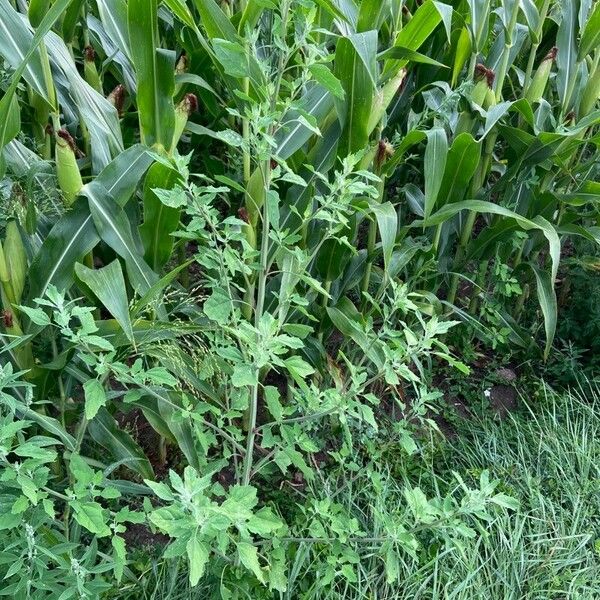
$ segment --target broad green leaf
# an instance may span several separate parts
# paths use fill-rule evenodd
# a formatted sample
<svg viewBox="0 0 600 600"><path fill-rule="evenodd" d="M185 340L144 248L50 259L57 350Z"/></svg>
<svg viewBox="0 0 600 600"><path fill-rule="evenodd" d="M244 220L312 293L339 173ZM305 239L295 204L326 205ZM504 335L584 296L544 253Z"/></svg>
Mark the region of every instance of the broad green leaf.
<svg viewBox="0 0 600 600"><path fill-rule="evenodd" d="M340 82L326 65L317 63L310 66L309 70L314 79L336 97L343 100L344 96L344 90Z"/></svg>
<svg viewBox="0 0 600 600"><path fill-rule="evenodd" d="M435 205L442 182L448 154L448 144L445 130L439 126L426 132L427 138L427 144L424 157L425 200L424 209L424 216L426 220L432 212Z"/></svg>
<svg viewBox="0 0 600 600"><path fill-rule="evenodd" d="M33 260L29 270L29 276L30 286L28 300L29 305L36 298L43 296L51 283L61 290L70 287L73 281L73 271L75 263L86 255L96 246L100 239L97 234L85 199L80 198L75 201L72 207L53 227L44 241L40 250Z"/></svg>
<svg viewBox="0 0 600 600"><path fill-rule="evenodd" d="M457 42L455 51L452 75L452 87L454 87L458 81L458 77L462 70L471 53L471 39L467 28L463 27Z"/></svg>
<svg viewBox="0 0 600 600"><path fill-rule="evenodd" d="M233 305L230 295L224 290L220 288L214 288L211 294L204 303L203 310L207 317L213 321L221 325L225 325L228 323L230 315L233 309Z"/></svg>
<svg viewBox="0 0 600 600"><path fill-rule="evenodd" d="M41 56L39 51L35 51L27 58L28 51L33 41L33 34L26 22L14 8L8 0L0 0L0 55L15 71L25 61L25 66L22 76L38 95L51 104L52 100L48 94L48 89Z"/></svg>
<svg viewBox="0 0 600 600"><path fill-rule="evenodd" d="M53 284L59 289L66 289L73 283L74 265L94 248L100 239L97 233L89 208L89 203L81 198L76 200L72 207L54 226L44 241L40 250L36 255L29 269L30 288L28 298L28 305L36 298L44 296L49 285ZM107 165L95 179L96 183L101 185L112 196L119 207L124 206L133 193L145 171L153 161L151 155L141 145L135 145L123 152Z"/></svg>
<svg viewBox="0 0 600 600"><path fill-rule="evenodd" d="M51 32L46 35L46 45L53 67L63 74L69 85L69 94L72 99L72 109L81 114L82 119L90 134L93 172L98 174L116 156L123 150L123 143L117 110L106 98L87 83L81 76L67 46L59 36Z"/></svg>
<svg viewBox="0 0 600 600"><path fill-rule="evenodd" d="M182 411L181 403L176 393L157 392L152 389L152 394L157 400L157 404L160 415L168 425L180 448L190 465L197 469L201 468L197 446L192 424L187 420L183 420L179 417ZM145 388L146 393L151 390Z"/></svg>
<svg viewBox="0 0 600 600"><path fill-rule="evenodd" d="M471 134L465 132L458 135L453 142L447 156L446 166L444 172L438 195L439 202L443 205L463 199L467 192L467 187L473 176L479 164L481 153L481 143L476 142Z"/></svg>
<svg viewBox="0 0 600 600"><path fill-rule="evenodd" d="M378 229L382 247L386 272L389 268L396 237L398 226L398 217L395 209L389 201L381 204L371 201L368 206L374 214L377 221Z"/></svg>
<svg viewBox="0 0 600 600"><path fill-rule="evenodd" d="M125 56L131 61L131 48L129 35L127 15L127 5L125 0L97 0L98 12L102 23L107 33L113 42Z"/></svg>
<svg viewBox="0 0 600 600"><path fill-rule="evenodd" d="M157 0L128 0L128 26L131 49L131 55L137 77L137 104L142 142L149 146L158 145L169 151L172 145L175 120L175 111L173 102L174 82L175 53L159 48L157 11L159 6Z"/></svg>
<svg viewBox="0 0 600 600"><path fill-rule="evenodd" d="M218 38L234 42L238 40L237 31L231 22L215 0L195 0L195 4L209 39Z"/></svg>
<svg viewBox="0 0 600 600"><path fill-rule="evenodd" d="M159 278L143 259L133 236L131 225L126 213L115 201L107 189L96 180L86 184L82 190L82 194L88 198L90 212L98 235L125 260L130 281L137 293L142 294L148 291Z"/></svg>
<svg viewBox="0 0 600 600"><path fill-rule="evenodd" d="M556 324L556 303L552 301L548 286L553 288L557 273L560 260L561 244L555 227L540 215L530 220L508 209L490 202L477 200L466 200L447 205L420 224L427 226L437 225L446 221L463 210L472 210L478 212L500 215L515 220L524 230L540 230L548 242L551 261L551 268L547 276L536 274L538 282L538 292L544 317L546 333L546 346L545 355L546 357L552 344Z"/></svg>
<svg viewBox="0 0 600 600"><path fill-rule="evenodd" d="M600 44L600 3L596 1L592 13L589 17L582 34L579 45L578 60L580 61L595 50Z"/></svg>
<svg viewBox="0 0 600 600"><path fill-rule="evenodd" d="M426 64L446 68L448 67L444 64L416 51L400 46L393 46L393 47L379 54L377 59L398 59L405 60L409 62L413 62Z"/></svg>
<svg viewBox="0 0 600 600"><path fill-rule="evenodd" d="M361 314L348 298L343 298L334 306L327 307L327 313L332 322L340 332L349 337L356 342L365 353L379 368L383 368L383 362L374 349L369 338L364 330Z"/></svg>
<svg viewBox="0 0 600 600"><path fill-rule="evenodd" d="M528 264L536 277L538 301L544 317L544 321L546 340L544 352L544 360L548 358L555 335L557 322L557 302L554 284L550 273L543 271L537 266L533 264Z"/></svg>
<svg viewBox="0 0 600 600"><path fill-rule="evenodd" d="M242 564L256 576L261 583L265 583L264 575L259 563L257 550L255 546L247 542L238 542L237 547L238 555Z"/></svg>
<svg viewBox="0 0 600 600"><path fill-rule="evenodd" d="M333 108L333 96L322 86L308 83L307 91L300 101L298 108L300 110L293 109L287 112L283 117L281 126L276 134L275 139L277 143L277 155L284 160L288 158L304 145L315 133L314 129L320 125ZM314 127L308 127L307 116L314 121Z"/></svg>
<svg viewBox="0 0 600 600"><path fill-rule="evenodd" d="M373 29L379 29L381 23L381 19L387 6L385 0L363 0L360 4L356 29L358 33L364 32Z"/></svg>
<svg viewBox="0 0 600 600"><path fill-rule="evenodd" d="M84 0L73 0L69 6L65 11L62 21L61 26L62 37L65 43L70 44L72 43L77 25L81 15L81 12Z"/></svg>
<svg viewBox="0 0 600 600"><path fill-rule="evenodd" d="M377 31L370 31L339 39L336 50L334 73L344 88L345 96L344 100L336 100L339 121L342 125L342 136L339 143L338 152L342 157L366 148L368 144L370 131L368 127L375 91L374 77L376 68L377 38Z"/></svg>
<svg viewBox="0 0 600 600"><path fill-rule="evenodd" d="M433 226L444 222L463 210L470 210L482 213L494 214L513 219L525 230L537 230L541 231L548 241L552 266L551 270L553 283L555 281L560 259L560 240L553 225L541 216L537 216L532 219L528 219L519 214L499 205L489 202L481 200L466 200L445 206L425 220L414 223L414 226Z"/></svg>
<svg viewBox="0 0 600 600"><path fill-rule="evenodd" d="M88 421L91 421L96 415L101 407L106 406L107 400L106 392L105 392L104 387L100 381L96 379L90 379L84 383L85 405L85 416Z"/></svg>
<svg viewBox="0 0 600 600"><path fill-rule="evenodd" d="M200 540L198 534L194 533L188 541L186 545L186 550L189 562L189 581L192 586L196 586L203 575L209 558L209 550L206 544Z"/></svg>
<svg viewBox="0 0 600 600"><path fill-rule="evenodd" d="M140 234L144 247L144 257L151 268L157 272L161 270L171 257L173 249L174 240L171 234L176 230L179 224L181 209L166 205L153 190L157 188L168 190L172 189L181 179L179 173L173 168L168 167L164 164L157 162L149 169L144 182L143 202L144 214L144 222L139 228Z"/></svg>
<svg viewBox="0 0 600 600"><path fill-rule="evenodd" d="M470 25L472 33L474 50L478 52L482 50L483 45L488 37L489 22L491 11L491 0L467 0L470 10L470 15L471 21Z"/></svg>
<svg viewBox="0 0 600 600"><path fill-rule="evenodd" d="M266 7L276 8L276 5L268 0L248 0L238 25L238 33L243 36L247 28L252 31L257 24L262 14Z"/></svg>
<svg viewBox="0 0 600 600"><path fill-rule="evenodd" d="M91 269L82 264L75 264L75 271L78 277L88 286L108 311L119 323L128 339L133 343L133 331L129 311L129 306L125 281L119 260L115 260L104 267L99 269Z"/></svg>
<svg viewBox="0 0 600 600"><path fill-rule="evenodd" d="M111 534L111 529L107 526L108 515L105 515L104 510L100 504L96 502L84 500L71 500L70 505L74 512L74 518L81 526L99 537L105 537Z"/></svg>
<svg viewBox="0 0 600 600"><path fill-rule="evenodd" d="M557 87L563 110L566 112L572 104L576 73L577 63L576 64L577 53L575 41L576 39L576 32L577 6L575 1L560 2L561 12L561 19L556 39L556 44L558 48L558 52L556 60L557 66Z"/></svg>
<svg viewBox="0 0 600 600"><path fill-rule="evenodd" d="M437 5L438 3L433 0L426 0L415 12L412 17L400 31L397 36L393 45L414 51L418 50L434 31L442 20L442 15ZM385 64L383 74L384 80L392 76L407 63L407 59L401 60L391 58Z"/></svg>

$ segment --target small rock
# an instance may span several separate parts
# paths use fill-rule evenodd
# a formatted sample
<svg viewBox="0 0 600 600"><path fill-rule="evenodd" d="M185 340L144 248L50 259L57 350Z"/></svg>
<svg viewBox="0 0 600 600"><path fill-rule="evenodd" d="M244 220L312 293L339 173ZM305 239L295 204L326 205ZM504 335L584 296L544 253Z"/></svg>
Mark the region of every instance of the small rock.
<svg viewBox="0 0 600 600"><path fill-rule="evenodd" d="M489 397L490 407L502 420L508 413L516 410L518 405L518 397L517 392L512 386L506 385L496 385L491 388Z"/></svg>
<svg viewBox="0 0 600 600"><path fill-rule="evenodd" d="M506 383L514 383L517 379L517 375L514 370L504 367L497 370L496 369L495 376Z"/></svg>

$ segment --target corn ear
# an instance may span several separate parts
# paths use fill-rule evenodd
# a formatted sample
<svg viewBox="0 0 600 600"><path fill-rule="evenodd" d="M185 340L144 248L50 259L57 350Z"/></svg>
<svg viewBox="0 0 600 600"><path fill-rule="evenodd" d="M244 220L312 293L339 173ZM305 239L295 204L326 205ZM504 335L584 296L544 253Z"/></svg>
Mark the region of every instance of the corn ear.
<svg viewBox="0 0 600 600"><path fill-rule="evenodd" d="M102 86L95 62L95 51L91 46L87 46L84 51L84 77L88 84L101 94L102 91Z"/></svg>
<svg viewBox="0 0 600 600"><path fill-rule="evenodd" d="M182 135L189 118L198 108L198 101L196 96L191 93L187 93L175 109L175 124L173 132L172 149L176 147Z"/></svg>
<svg viewBox="0 0 600 600"><path fill-rule="evenodd" d="M474 74L476 83L471 96L473 102L478 105L484 107L485 103L490 100L488 92L492 90L495 76L494 72L486 67L482 64L477 64L475 68L475 74Z"/></svg>
<svg viewBox="0 0 600 600"><path fill-rule="evenodd" d="M589 78L584 88L579 106L579 110L578 115L580 119L588 115L593 109L596 103L600 98L600 67L597 67L593 73Z"/></svg>
<svg viewBox="0 0 600 600"><path fill-rule="evenodd" d="M470 133L472 132L474 123L474 119L472 115L469 111L465 110L460 113L457 123L456 127L455 136L457 136L461 133L467 132Z"/></svg>
<svg viewBox="0 0 600 600"><path fill-rule="evenodd" d="M7 222L4 246L4 257L14 296L14 303L20 303L22 297L28 265L25 249L17 223L14 219Z"/></svg>
<svg viewBox="0 0 600 600"><path fill-rule="evenodd" d="M125 87L121 84L119 84L108 94L107 99L116 109L120 117L124 109L125 95Z"/></svg>
<svg viewBox="0 0 600 600"><path fill-rule="evenodd" d="M248 219L248 223L254 228L256 228L260 211L264 203L265 197L264 181L261 170L257 167L252 174L246 186L245 203Z"/></svg>
<svg viewBox="0 0 600 600"><path fill-rule="evenodd" d="M555 46L546 56L539 65L525 94L525 98L532 104L537 102L541 99L547 84L553 63L557 54L557 49Z"/></svg>
<svg viewBox="0 0 600 600"><path fill-rule="evenodd" d="M32 235L35 233L37 226L37 212L35 204L31 199L28 199L27 204L24 223L24 227L27 234Z"/></svg>
<svg viewBox="0 0 600 600"><path fill-rule="evenodd" d="M75 153L76 149L74 141L70 134L65 130L60 130L56 136L55 154L58 184L63 194L65 205L70 206L83 186L83 183L77 162Z"/></svg>
<svg viewBox="0 0 600 600"><path fill-rule="evenodd" d="M482 105L485 110L489 110L488 109L496 104L496 96L492 89L488 87L484 101L483 105Z"/></svg>

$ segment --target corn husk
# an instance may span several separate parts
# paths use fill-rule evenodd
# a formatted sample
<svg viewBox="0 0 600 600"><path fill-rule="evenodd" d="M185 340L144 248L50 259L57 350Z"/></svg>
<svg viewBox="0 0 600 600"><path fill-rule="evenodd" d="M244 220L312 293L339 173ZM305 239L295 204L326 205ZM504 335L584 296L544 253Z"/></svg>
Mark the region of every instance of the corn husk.
<svg viewBox="0 0 600 600"><path fill-rule="evenodd" d="M557 54L557 48L552 48L550 52L549 52L539 65L525 94L525 99L529 101L532 104L538 102L542 97L548 81L552 66Z"/></svg>
<svg viewBox="0 0 600 600"><path fill-rule="evenodd" d="M16 220L10 220L7 224L4 245L4 257L14 296L14 302L18 304L21 300L24 288L28 265L25 249Z"/></svg>
<svg viewBox="0 0 600 600"><path fill-rule="evenodd" d="M77 162L75 153L76 149L74 140L66 130L60 130L56 136L55 155L58 183L63 195L64 200L66 207L70 206L83 186L83 183Z"/></svg>

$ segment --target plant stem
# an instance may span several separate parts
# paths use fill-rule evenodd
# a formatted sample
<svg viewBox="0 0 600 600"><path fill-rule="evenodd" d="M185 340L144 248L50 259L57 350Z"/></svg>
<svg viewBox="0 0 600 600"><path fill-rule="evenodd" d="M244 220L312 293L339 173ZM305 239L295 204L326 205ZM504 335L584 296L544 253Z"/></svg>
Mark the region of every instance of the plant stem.
<svg viewBox="0 0 600 600"><path fill-rule="evenodd" d="M254 324L258 329L263 312L266 293L266 286L268 271L269 243L269 234L270 226L268 210L268 202L264 202L262 209L262 224L259 273L258 274L258 287L254 317ZM259 373L256 374L257 381L251 388L250 406L248 412L248 428L243 469L243 485L248 485L252 471L254 442L256 433L256 422L258 405ZM262 166L263 182L265 189L265 196L269 191L271 173L270 160L266 160Z"/></svg>
<svg viewBox="0 0 600 600"><path fill-rule="evenodd" d="M365 271L361 286L361 303L364 307L366 300L364 294L368 293L372 269L373 256L377 239L377 222L374 216L373 217L369 224L367 243L367 261L365 267ZM380 177L380 181L377 183L378 195L377 201L380 205L383 200L385 189L385 177L380 172L380 168L375 168L376 174Z"/></svg>

